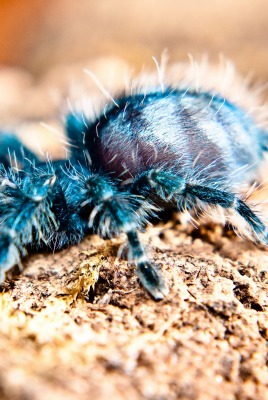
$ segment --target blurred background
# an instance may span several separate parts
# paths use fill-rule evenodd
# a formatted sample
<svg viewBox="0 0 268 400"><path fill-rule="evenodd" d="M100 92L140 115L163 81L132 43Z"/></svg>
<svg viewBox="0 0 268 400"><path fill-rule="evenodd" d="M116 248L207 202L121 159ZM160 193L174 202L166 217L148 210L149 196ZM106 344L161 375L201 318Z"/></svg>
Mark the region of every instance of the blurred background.
<svg viewBox="0 0 268 400"><path fill-rule="evenodd" d="M266 0L157 0L45 0L0 0L0 63L4 65L20 66L31 72L38 78L51 67L61 63L69 63L102 56L120 57L137 67L149 61L152 55L160 54L164 48L168 48L171 60L186 59L189 52L196 56L207 51L213 58L217 58L219 53L223 53L228 57L232 58L242 72L247 73L250 69L267 79L268 51L268 4Z"/></svg>
<svg viewBox="0 0 268 400"><path fill-rule="evenodd" d="M128 67L134 74L142 70L144 65L156 69L151 56L159 57L164 49L168 50L170 62L187 61L189 52L197 59L204 53L208 54L210 60L217 63L220 53L233 60L239 72L246 75L251 71L257 81L264 82L268 80L268 5L267 0L131 0L0 0L0 119L2 126L14 127L23 136L33 137L33 131L40 130L40 121L52 121L59 110L61 102L68 94L73 82L83 84L91 91L93 99L95 88L83 72L83 68L90 67L105 85L116 84L119 74L121 79ZM50 142L49 131L44 135ZM27 120L27 133L23 127Z"/></svg>

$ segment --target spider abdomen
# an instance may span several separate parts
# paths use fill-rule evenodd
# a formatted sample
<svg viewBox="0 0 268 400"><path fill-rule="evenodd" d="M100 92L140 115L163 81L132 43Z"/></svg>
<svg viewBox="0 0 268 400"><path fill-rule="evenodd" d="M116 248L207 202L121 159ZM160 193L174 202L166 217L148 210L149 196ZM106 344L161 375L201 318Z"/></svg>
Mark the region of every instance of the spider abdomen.
<svg viewBox="0 0 268 400"><path fill-rule="evenodd" d="M148 168L159 168L172 169L173 173L181 175L187 174L189 170L196 167L204 171L201 177L218 176L221 180L228 177L231 172L247 165L257 165L262 157L264 142L262 133L248 114L238 107L230 103L220 96L213 96L207 93L186 92L175 90L174 91L158 92L151 93L146 96L142 94L122 98L118 102L119 108L115 105L95 123L91 125L87 137L86 145L93 160L93 164L123 180L128 179L141 173ZM248 182L254 175L254 167L252 174L248 173L244 179ZM240 173L239 181L244 177ZM91 149L94 142L94 150Z"/></svg>

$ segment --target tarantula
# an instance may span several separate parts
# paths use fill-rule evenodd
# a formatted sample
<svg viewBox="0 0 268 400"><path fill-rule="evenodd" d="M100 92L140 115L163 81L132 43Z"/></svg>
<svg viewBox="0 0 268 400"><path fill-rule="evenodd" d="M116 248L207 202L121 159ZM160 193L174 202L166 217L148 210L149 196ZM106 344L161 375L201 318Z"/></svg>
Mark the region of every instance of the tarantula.
<svg viewBox="0 0 268 400"><path fill-rule="evenodd" d="M5 272L20 262L29 250L47 247L56 250L79 242L93 229L103 236L125 234L127 238L129 261L134 264L136 273L145 289L156 299L162 299L169 291L159 271L148 259L137 233L146 226L149 220L158 210L172 207L180 211L198 212L219 209L230 224L235 225L237 217L244 221L243 232L254 240L268 244L267 227L250 207L236 193L246 183L250 183L255 179L258 166L267 150L268 136L245 111L220 96L204 91L169 89L156 89L147 94L141 93L120 97L94 120L88 120L82 112L67 115L65 125L71 152L70 159L43 162L12 135L0 134L0 279L4 280Z"/></svg>

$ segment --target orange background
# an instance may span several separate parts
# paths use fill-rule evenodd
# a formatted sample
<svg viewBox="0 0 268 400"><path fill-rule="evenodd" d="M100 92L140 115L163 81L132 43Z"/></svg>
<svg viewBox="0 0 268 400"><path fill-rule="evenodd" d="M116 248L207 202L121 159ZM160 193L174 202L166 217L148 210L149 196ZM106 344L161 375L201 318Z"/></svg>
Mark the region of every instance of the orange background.
<svg viewBox="0 0 268 400"><path fill-rule="evenodd" d="M113 55L124 59L133 65L139 67L153 55L157 56L167 47L172 61L188 58L186 53L191 53L195 56L206 52L215 60L220 52L234 60L241 72L246 73L251 70L256 72L258 77L268 79L268 5L267 0L164 0L76 0L0 0L0 64L21 66L37 75L42 74L51 66L103 56Z"/></svg>

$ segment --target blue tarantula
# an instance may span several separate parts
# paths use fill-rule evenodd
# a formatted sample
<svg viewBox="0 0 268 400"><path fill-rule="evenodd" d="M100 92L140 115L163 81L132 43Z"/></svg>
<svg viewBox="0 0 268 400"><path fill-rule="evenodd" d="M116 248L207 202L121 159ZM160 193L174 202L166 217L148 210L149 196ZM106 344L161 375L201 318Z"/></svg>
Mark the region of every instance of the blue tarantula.
<svg viewBox="0 0 268 400"><path fill-rule="evenodd" d="M159 271L148 259L137 233L145 227L149 220L158 210L173 207L180 211L196 212L219 209L231 225L235 225L235 216L244 221L246 234L256 241L268 244L268 233L265 225L251 208L235 192L245 183L251 183L264 154L267 150L268 136L245 111L221 97L207 92L186 91L178 89L155 90L147 94L139 93L128 96L122 96L115 101L95 120L86 119L82 113L71 114L66 117L65 129L70 143L71 157L67 160L57 160L45 163L17 140L15 136L2 133L0 138L0 277L3 281L6 272L15 265L32 249L50 248L57 250L79 242L93 229L103 236L123 233L127 236L129 261L134 264L136 273L145 289L156 299L162 299L169 291Z"/></svg>

